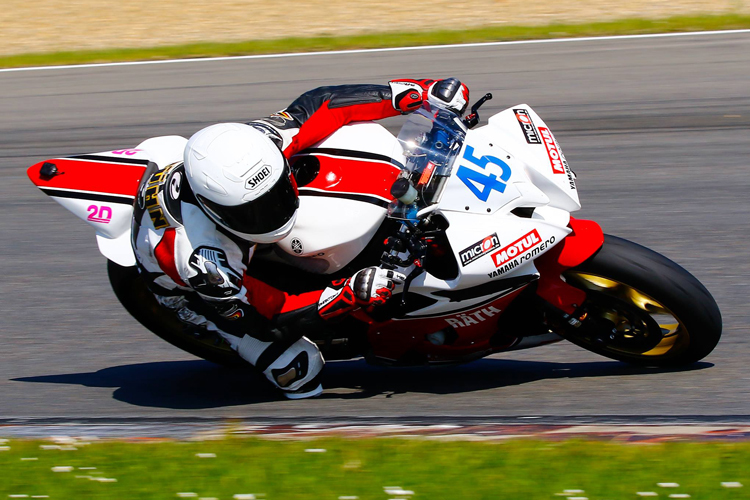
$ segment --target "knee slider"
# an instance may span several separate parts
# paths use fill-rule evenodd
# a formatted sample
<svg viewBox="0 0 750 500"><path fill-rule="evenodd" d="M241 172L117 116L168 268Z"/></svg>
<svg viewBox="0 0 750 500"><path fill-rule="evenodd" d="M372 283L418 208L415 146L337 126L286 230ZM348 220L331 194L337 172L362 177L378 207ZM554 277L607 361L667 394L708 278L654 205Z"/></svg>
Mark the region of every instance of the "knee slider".
<svg viewBox="0 0 750 500"><path fill-rule="evenodd" d="M262 371L268 380L283 391L296 391L317 378L324 365L323 357L315 344L304 337L292 342L264 342L246 335L240 342L237 349L239 355Z"/></svg>

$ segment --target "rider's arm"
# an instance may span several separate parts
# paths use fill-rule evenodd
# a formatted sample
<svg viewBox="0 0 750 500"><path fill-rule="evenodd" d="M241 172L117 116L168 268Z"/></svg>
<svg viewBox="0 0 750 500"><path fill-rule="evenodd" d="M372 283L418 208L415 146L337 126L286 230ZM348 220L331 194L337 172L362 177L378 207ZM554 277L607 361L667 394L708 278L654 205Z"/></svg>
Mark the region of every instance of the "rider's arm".
<svg viewBox="0 0 750 500"><path fill-rule="evenodd" d="M373 308L385 303L397 284L402 284L406 276L394 271L372 267L361 270L349 279L336 280L323 290L312 291L296 295L286 293L245 273L241 282L236 281L236 294L221 297L227 292L219 285L209 285L197 289L204 300L214 308L220 316L231 322L223 327L229 332L239 336L248 333L262 340L294 340L304 334L309 336L316 330L325 328L325 321L336 320L360 308L372 313Z"/></svg>
<svg viewBox="0 0 750 500"><path fill-rule="evenodd" d="M274 140L287 158L315 144L346 124L357 121L376 120L411 112L420 107L424 100L436 98L446 102L463 99L468 102L468 89L455 79L441 80L419 79L421 80L402 79L390 81L388 85L373 85L367 84L318 87L301 95L287 108L268 117L250 122L250 124L262 130ZM441 95L440 89L447 89L447 94L444 90ZM440 84L446 81L452 85Z"/></svg>
<svg viewBox="0 0 750 500"><path fill-rule="evenodd" d="M336 281L323 290L317 290L295 295L284 292L248 274L247 265L253 257L255 247L220 230L196 205L183 201L181 211L184 224L155 250L161 268L178 284L191 289L222 319L220 329L240 337L247 333L263 341L293 340L324 326L324 321L338 318L358 308L370 309L384 302L396 284L403 282L404 277L398 273L370 267L350 278Z"/></svg>

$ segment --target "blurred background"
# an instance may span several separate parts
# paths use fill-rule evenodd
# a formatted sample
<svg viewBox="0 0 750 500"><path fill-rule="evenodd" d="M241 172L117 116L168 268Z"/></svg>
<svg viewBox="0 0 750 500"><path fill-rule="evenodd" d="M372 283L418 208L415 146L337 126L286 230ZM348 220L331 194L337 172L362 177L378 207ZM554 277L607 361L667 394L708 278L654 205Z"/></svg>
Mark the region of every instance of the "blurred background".
<svg viewBox="0 0 750 500"><path fill-rule="evenodd" d="M656 19L674 16L685 16L750 13L750 0L562 0L546 2L530 2L526 0L434 0L422 3L381 1L353 2L342 0L281 0L270 2L262 0L217 0L209 2L198 0L75 0L63 2L56 0L5 0L0 11L0 55L90 49L147 47L202 42L228 42L295 37L346 35L379 32L404 32L442 29L457 30L482 26L530 26L557 23L580 23L628 18Z"/></svg>

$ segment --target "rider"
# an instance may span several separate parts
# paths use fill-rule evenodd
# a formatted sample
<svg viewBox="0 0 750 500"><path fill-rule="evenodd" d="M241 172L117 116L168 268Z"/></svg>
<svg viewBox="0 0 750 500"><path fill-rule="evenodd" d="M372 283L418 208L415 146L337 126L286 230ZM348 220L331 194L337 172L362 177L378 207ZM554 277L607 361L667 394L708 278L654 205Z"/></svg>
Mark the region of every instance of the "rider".
<svg viewBox="0 0 750 500"><path fill-rule="evenodd" d="M246 274L256 243L272 244L288 236L295 222L299 201L296 183L288 162L293 155L318 142L349 122L373 120L409 113L419 108L425 101L463 113L470 97L467 87L454 78L442 80L391 80L388 85L349 85L321 87L302 94L288 108L248 124L224 123L203 128L191 137L184 150L184 161L147 172L140 186L133 223L133 243L140 270L159 303L175 311L180 319L191 326L220 333L242 358L257 368L290 399L309 397L322 393L319 377L324 361L316 345L303 336L330 320L341 317L359 308L369 311L386 302L395 286L403 282L403 274L373 266L362 270L347 279L334 281L325 289L292 296Z"/></svg>

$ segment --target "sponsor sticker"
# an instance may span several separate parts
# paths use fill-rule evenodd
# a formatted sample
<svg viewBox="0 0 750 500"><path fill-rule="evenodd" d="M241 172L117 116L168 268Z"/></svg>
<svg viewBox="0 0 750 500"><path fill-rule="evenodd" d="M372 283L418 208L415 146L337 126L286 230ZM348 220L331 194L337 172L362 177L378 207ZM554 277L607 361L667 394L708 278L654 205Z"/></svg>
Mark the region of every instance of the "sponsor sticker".
<svg viewBox="0 0 750 500"><path fill-rule="evenodd" d="M137 152L141 151L142 150L138 149L130 148L132 149L127 149L117 150L111 151L112 154L123 155L131 156L137 154Z"/></svg>
<svg viewBox="0 0 750 500"><path fill-rule="evenodd" d="M175 172L169 181L169 193L172 199L179 199L180 192L182 179L182 175L180 171Z"/></svg>
<svg viewBox="0 0 750 500"><path fill-rule="evenodd" d="M458 314L452 317L445 318L445 320L449 325L455 329L461 328L481 323L494 316L500 313L502 311L490 305L489 307L483 308L473 312Z"/></svg>
<svg viewBox="0 0 750 500"><path fill-rule="evenodd" d="M223 313L223 316L232 321L243 318L244 316L244 312L238 305L234 304L230 308L230 309Z"/></svg>
<svg viewBox="0 0 750 500"><path fill-rule="evenodd" d="M539 131L545 145L552 169L553 173L558 174L565 174L565 169L563 164L564 159L560 150L556 142L549 129L543 127L539 127Z"/></svg>
<svg viewBox="0 0 750 500"><path fill-rule="evenodd" d="M543 242L536 228L512 243L492 255L493 261L497 269L487 275L490 278L494 278L510 271L521 265L526 261L530 260L546 250L549 246L555 243L556 239L553 235L548 239Z"/></svg>
<svg viewBox="0 0 750 500"><path fill-rule="evenodd" d="M148 212L156 231L170 226L164 214L163 208L161 207L158 195L161 188L161 184L165 178L169 168L154 173L145 186L145 193L142 198L143 200L143 206Z"/></svg>
<svg viewBox="0 0 750 500"><path fill-rule="evenodd" d="M246 187L250 190L254 190L258 186L265 180L270 177L271 173L271 168L266 164L260 171L252 175L246 182Z"/></svg>
<svg viewBox="0 0 750 500"><path fill-rule="evenodd" d="M479 259L490 252L500 247L500 242L496 233L488 236L464 249L459 252L459 256L462 267L463 267Z"/></svg>
<svg viewBox="0 0 750 500"><path fill-rule="evenodd" d="M523 236L492 255L493 261L496 267L499 267L511 260L512 260L526 252L542 242L537 230L534 229Z"/></svg>
<svg viewBox="0 0 750 500"><path fill-rule="evenodd" d="M297 238L293 238L291 241L291 248L294 253L299 255L303 253L303 245L301 241Z"/></svg>
<svg viewBox="0 0 750 500"><path fill-rule="evenodd" d="M89 214L87 218L88 221L106 224L110 223L112 216L112 211L111 207L103 205L102 206L94 205L93 204L87 207L87 211Z"/></svg>
<svg viewBox="0 0 750 500"><path fill-rule="evenodd" d="M552 169L554 174L564 174L567 176L571 191L576 189L575 180L568 164L558 144L549 129L545 127L539 127L539 131L545 145Z"/></svg>
<svg viewBox="0 0 750 500"><path fill-rule="evenodd" d="M513 109L516 117L527 142L530 144L542 144L538 131L531 118L531 117L526 109Z"/></svg>

